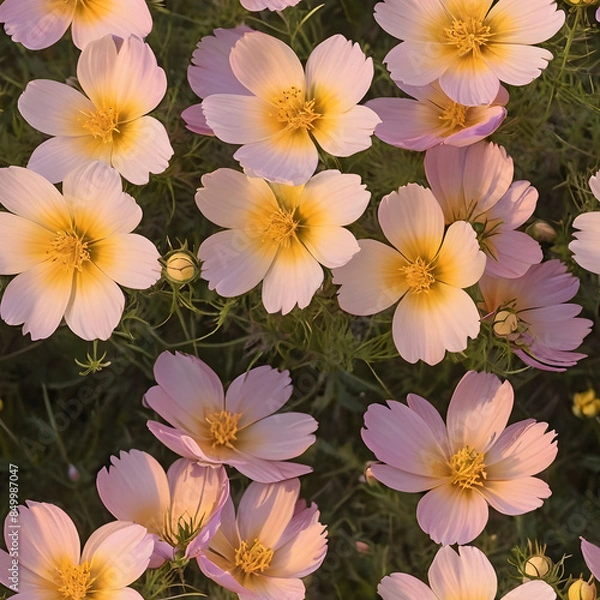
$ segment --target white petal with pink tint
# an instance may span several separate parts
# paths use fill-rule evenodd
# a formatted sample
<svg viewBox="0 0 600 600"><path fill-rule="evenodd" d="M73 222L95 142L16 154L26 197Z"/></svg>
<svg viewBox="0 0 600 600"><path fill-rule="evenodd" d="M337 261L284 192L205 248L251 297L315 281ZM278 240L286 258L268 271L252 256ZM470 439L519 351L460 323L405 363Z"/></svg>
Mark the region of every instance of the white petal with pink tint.
<svg viewBox="0 0 600 600"><path fill-rule="evenodd" d="M547 498L551 495L551 491L547 483L537 478L529 477L528 478L512 479L505 481L491 481L487 482L481 492L489 504L500 513L513 516L523 514L534 510L542 506L543 500Z"/></svg>
<svg viewBox="0 0 600 600"><path fill-rule="evenodd" d="M439 481L437 478L420 475L404 471L385 464L374 463L370 468L372 475L379 481L392 489L404 492L420 492L429 490L439 486Z"/></svg>
<svg viewBox="0 0 600 600"><path fill-rule="evenodd" d="M378 586L377 591L383 600L413 600L418 597L421 600L439 600L429 587L411 575L403 573L394 573L383 578Z"/></svg>
<svg viewBox="0 0 600 600"><path fill-rule="evenodd" d="M580 537L581 543L581 551L587 566L596 579L600 579L600 548L596 545L589 542L582 537Z"/></svg>
<svg viewBox="0 0 600 600"><path fill-rule="evenodd" d="M569 248L573 254L573 260L583 268L593 273L600 273L600 252L599 248L600 236L600 212L590 212L581 214L574 219L573 226L581 231L575 231L573 235L575 239L569 244Z"/></svg>
<svg viewBox="0 0 600 600"><path fill-rule="evenodd" d="M519 586L504 596L503 596L501 600L555 600L557 596L553 588L544 581L529 581Z"/></svg>
<svg viewBox="0 0 600 600"><path fill-rule="evenodd" d="M527 85L539 76L553 57L552 53L543 48L523 45L502 44L498 49L490 48L485 58L486 63L494 76L511 85Z"/></svg>
<svg viewBox="0 0 600 600"><path fill-rule="evenodd" d="M441 58L443 51L438 44L423 45L410 41L405 41L393 48L384 58L384 63L390 72L391 78L400 85L405 84L416 86L423 86L429 84L442 76L447 68Z"/></svg>
<svg viewBox="0 0 600 600"><path fill-rule="evenodd" d="M215 136L214 132L207 124L202 107L202 103L200 103L189 107L182 112L181 116L186 123L186 128L195 133L202 135Z"/></svg>
<svg viewBox="0 0 600 600"><path fill-rule="evenodd" d="M287 7L296 5L301 0L240 0L241 5L247 10L252 11L259 11L265 9L273 11L278 11L283 10Z"/></svg>
<svg viewBox="0 0 600 600"><path fill-rule="evenodd" d="M422 40L427 42L430 38L429 29L432 22L438 21L447 14L443 4L436 0L425 0L421 1L411 0L407 1L397 0L389 0L385 2L380 2L375 5L374 19L386 32L399 39Z"/></svg>

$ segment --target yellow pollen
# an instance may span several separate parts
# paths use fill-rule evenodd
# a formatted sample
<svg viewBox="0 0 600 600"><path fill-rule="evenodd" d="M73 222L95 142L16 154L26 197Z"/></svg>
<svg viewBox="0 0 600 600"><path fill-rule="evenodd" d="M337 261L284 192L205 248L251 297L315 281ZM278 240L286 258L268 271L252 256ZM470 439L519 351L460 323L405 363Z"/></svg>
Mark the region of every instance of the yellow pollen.
<svg viewBox="0 0 600 600"><path fill-rule="evenodd" d="M63 231L58 231L46 253L51 261L61 263L65 271L69 272L74 270L81 271L83 263L91 259L88 245L79 234L72 230L67 232Z"/></svg>
<svg viewBox="0 0 600 600"><path fill-rule="evenodd" d="M286 247L290 245L292 239L296 237L296 231L299 226L299 220L297 219L295 210L283 210L280 208L271 215L268 224L262 232L262 238L263 242L271 241Z"/></svg>
<svg viewBox="0 0 600 600"><path fill-rule="evenodd" d="M113 107L107 107L96 111L87 113L82 112L84 118L80 119L82 127L90 133L95 138L100 138L104 144L113 142L113 132L120 133L118 126L118 113Z"/></svg>
<svg viewBox="0 0 600 600"><path fill-rule="evenodd" d="M427 263L419 257L412 263L399 269L406 279L406 282L413 293L429 292L432 284L435 283L435 279L431 272L433 270L433 266Z"/></svg>
<svg viewBox="0 0 600 600"><path fill-rule="evenodd" d="M468 107L452 101L444 110L438 118L442 121L443 125L451 132L461 129L465 127Z"/></svg>
<svg viewBox="0 0 600 600"><path fill-rule="evenodd" d="M467 445L452 456L448 464L450 468L452 478L451 483L465 489L470 489L476 486L483 486L487 475L485 470L484 453L480 453L471 448Z"/></svg>
<svg viewBox="0 0 600 600"><path fill-rule="evenodd" d="M471 52L479 55L481 46L485 46L492 34L489 26L485 25L477 18L469 17L465 20L454 19L451 26L443 29L449 44L456 46L459 52L459 56L463 56Z"/></svg>
<svg viewBox="0 0 600 600"><path fill-rule="evenodd" d="M519 325L519 320L517 316L514 312L506 310L501 310L496 315L492 326L494 334L500 337L508 337L518 329Z"/></svg>
<svg viewBox="0 0 600 600"><path fill-rule="evenodd" d="M262 572L269 567L272 561L274 554L273 550L264 546L258 539L255 539L251 547L243 540L235 552L235 565L240 568L246 574L252 574L256 572Z"/></svg>
<svg viewBox="0 0 600 600"><path fill-rule="evenodd" d="M69 565L63 569L58 569L58 573L61 586L57 589L62 596L64 600L84 600L95 579L91 577L90 566L87 561L80 565Z"/></svg>
<svg viewBox="0 0 600 600"><path fill-rule="evenodd" d="M323 116L315 111L315 99L306 100L304 94L301 89L293 86L287 90L283 91L281 95L273 101L277 107L277 112L273 115L277 121L288 124L286 129L293 130L302 128L311 131L314 127L313 122Z"/></svg>
<svg viewBox="0 0 600 600"><path fill-rule="evenodd" d="M231 413L227 411L222 411L217 413L212 413L205 417L210 426L210 432L213 439L212 447L220 446L224 445L230 448L234 448L230 441L235 441L238 430L238 422L241 416L239 413Z"/></svg>

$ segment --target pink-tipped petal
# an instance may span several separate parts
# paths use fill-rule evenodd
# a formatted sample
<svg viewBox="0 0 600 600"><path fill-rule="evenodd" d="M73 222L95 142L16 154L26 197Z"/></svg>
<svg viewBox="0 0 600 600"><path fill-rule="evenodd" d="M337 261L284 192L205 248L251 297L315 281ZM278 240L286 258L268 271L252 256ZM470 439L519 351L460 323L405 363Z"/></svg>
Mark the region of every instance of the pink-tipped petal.
<svg viewBox="0 0 600 600"><path fill-rule="evenodd" d="M600 580L600 548L596 545L589 542L582 537L580 537L581 543L581 551L587 566L596 579Z"/></svg>

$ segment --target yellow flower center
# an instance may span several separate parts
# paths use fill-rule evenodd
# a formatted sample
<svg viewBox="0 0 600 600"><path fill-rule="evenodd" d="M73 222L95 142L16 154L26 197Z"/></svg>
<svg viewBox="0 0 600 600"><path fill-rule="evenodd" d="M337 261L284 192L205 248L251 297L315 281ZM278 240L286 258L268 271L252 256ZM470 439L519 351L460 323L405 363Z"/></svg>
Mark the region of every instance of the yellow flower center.
<svg viewBox="0 0 600 600"><path fill-rule="evenodd" d="M58 569L59 578L61 586L57 589L65 600L82 600L86 598L88 592L95 579L91 577L90 566L87 561L80 565L69 565L63 569Z"/></svg>
<svg viewBox="0 0 600 600"><path fill-rule="evenodd" d="M464 105L455 102L451 102L444 110L438 118L442 121L443 125L451 132L461 129L465 127L468 107Z"/></svg>
<svg viewBox="0 0 600 600"><path fill-rule="evenodd" d="M74 270L81 271L83 263L91 259L88 244L79 234L72 230L67 232L63 231L58 231L51 243L51 247L45 252L51 261L61 263L65 271L69 272Z"/></svg>
<svg viewBox="0 0 600 600"><path fill-rule="evenodd" d="M468 17L466 20L454 19L452 23L451 27L444 28L444 33L449 44L455 46L458 50L460 56L464 56L472 52L477 55L481 52L480 47L485 46L492 34L489 26L483 24L482 21L473 17Z"/></svg>
<svg viewBox="0 0 600 600"><path fill-rule="evenodd" d="M432 284L435 283L435 278L431 273L433 270L433 266L431 263L427 263L419 257L412 263L404 267L400 267L400 272L404 275L407 284L413 293L429 292Z"/></svg>
<svg viewBox="0 0 600 600"><path fill-rule="evenodd" d="M236 435L238 431L238 422L241 417L240 413L231 413L227 411L222 411L217 413L212 413L205 417L210 426L210 433L213 440L212 447L214 448L218 445L233 448L231 442L237 439Z"/></svg>
<svg viewBox="0 0 600 600"><path fill-rule="evenodd" d="M294 210L284 210L279 207L270 217L267 225L262 232L262 238L263 242L272 241L285 247L289 246L293 238L296 238L296 231L299 225L299 221Z"/></svg>
<svg viewBox="0 0 600 600"><path fill-rule="evenodd" d="M483 486L483 481L487 476L485 469L484 457L484 453L478 453L467 445L453 455L448 464L450 468L452 478L451 483L465 489L470 489L476 486Z"/></svg>
<svg viewBox="0 0 600 600"><path fill-rule="evenodd" d="M272 561L274 554L273 550L264 546L258 539L254 539L252 546L248 546L246 542L242 541L240 546L235 550L235 565L240 568L246 574L252 574L256 572L262 572L269 567Z"/></svg>
<svg viewBox="0 0 600 600"><path fill-rule="evenodd" d="M514 312L506 310L501 310L496 315L492 326L494 334L500 337L508 337L518 329L519 325L519 320L517 316Z"/></svg>
<svg viewBox="0 0 600 600"><path fill-rule="evenodd" d="M97 110L96 112L82 113L85 117L80 120L82 127L87 131L95 138L100 138L104 144L113 142L113 132L120 133L118 128L119 122L119 116L117 111L112 107L108 107Z"/></svg>
<svg viewBox="0 0 600 600"><path fill-rule="evenodd" d="M284 91L274 101L278 111L273 115L277 121L287 124L286 129L295 130L302 128L308 130L312 130L314 126L313 122L323 116L315 111L315 99L306 100L302 90L294 86Z"/></svg>

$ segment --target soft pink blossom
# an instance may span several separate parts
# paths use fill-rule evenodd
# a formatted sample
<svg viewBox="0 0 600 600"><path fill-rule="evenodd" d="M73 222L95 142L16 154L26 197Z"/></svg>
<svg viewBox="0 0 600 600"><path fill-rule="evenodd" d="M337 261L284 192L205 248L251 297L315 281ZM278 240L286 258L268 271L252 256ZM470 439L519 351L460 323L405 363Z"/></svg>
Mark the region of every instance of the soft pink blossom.
<svg viewBox="0 0 600 600"><path fill-rule="evenodd" d="M547 424L530 419L507 425L513 406L513 388L507 380L503 384L495 375L470 371L459 381L448 406L446 426L433 405L420 396L409 394L407 398L408 406L389 399L386 406L376 404L370 405L365 415L365 427L361 431L363 440L381 462L370 465L372 475L387 486L403 492L427 492L417 506L417 520L421 528L436 542L444 545L469 543L482 532L487 522L489 506L506 515L519 515L537 509L552 492L546 483L532 476L547 468L553 461L557 452L554 431L546 432Z"/></svg>
<svg viewBox="0 0 600 600"><path fill-rule="evenodd" d="M244 87L234 75L229 60L229 55L236 42L253 29L243 25L230 29L216 28L212 35L203 37L198 44L192 55L192 62L187 71L189 84L196 95L202 98L218 93L246 95L250 96L251 92ZM181 114L189 130L202 135L214 135L212 129L207 126L201 103L187 108Z"/></svg>
<svg viewBox="0 0 600 600"><path fill-rule="evenodd" d="M144 38L152 30L152 19L145 0L118 0L114 1L98 0L5 0L0 7L0 23L4 23L6 32L16 42L21 42L27 49L37 50L49 47L59 40L71 25L73 42L79 49L83 49L89 42L109 34L125 38L132 34Z"/></svg>
<svg viewBox="0 0 600 600"><path fill-rule="evenodd" d="M564 23L565 13L558 10L554 0L529 0L522 2L511 0L500 0L493 5L491 0L385 0L375 5L375 20L386 31L403 42L392 49L384 59L394 82L416 86L426 85L438 79L441 88L454 102L473 106L490 104L498 94L500 81L512 85L526 85L539 76L553 56L548 50L533 46L552 37Z"/></svg>
<svg viewBox="0 0 600 600"><path fill-rule="evenodd" d="M278 11L283 10L288 7L295 6L301 0L240 0L241 5L247 10L252 11L259 11L266 9L273 11Z"/></svg>
<svg viewBox="0 0 600 600"><path fill-rule="evenodd" d="M569 248L573 253L573 259L583 268L593 273L600 274L600 212L595 211L581 214L574 219L572 226L580 230L574 233L575 240L569 244ZM595 197L600 201L600 170L589 180L590 188Z"/></svg>
<svg viewBox="0 0 600 600"><path fill-rule="evenodd" d="M386 143L409 150L423 151L441 144L459 147L464 147L482 140L493 133L501 124L508 113L504 107L508 101L508 93L504 87L500 86L497 96L491 103L481 106L468 106L459 104L450 99L441 89L436 81L425 86L417 87L399 83L399 88L414 98L377 98L369 101L365 104L377 113L382 121L375 129L375 135Z"/></svg>
<svg viewBox="0 0 600 600"><path fill-rule="evenodd" d="M197 190L196 202L203 215L220 226L229 228L209 237L201 244L198 255L202 263L202 277L209 281L209 288L226 297L237 296L247 292L262 282L262 300L267 312L289 313L296 304L302 309L308 305L323 281L324 275L321 264L331 269L345 264L360 250L356 238L344 227L361 217L371 196L356 174L342 174L336 170L321 171L302 186L281 185L250 177L230 169L220 169L202 177L202 187Z"/></svg>
<svg viewBox="0 0 600 600"><path fill-rule="evenodd" d="M144 402L175 427L168 427L155 421L148 421L148 427L157 438L173 451L202 465L216 467L225 464L232 466L251 479L264 483L270 483L299 476L313 471L310 467L286 461L302 454L315 440L314 432L318 425L314 418L305 414L293 412L275 414L290 398L292 390L288 371L280 372L268 366L254 368L236 378L224 394L222 384L215 372L202 361L191 355L164 352L155 360L154 373L158 385L148 389Z"/></svg>
<svg viewBox="0 0 600 600"><path fill-rule="evenodd" d="M599 582L600 580L600 547L587 541L582 537L580 537L581 543L581 550L585 563L590 571Z"/></svg>
<svg viewBox="0 0 600 600"><path fill-rule="evenodd" d="M18 107L25 120L34 128L53 137L35 148L27 166L55 183L61 181L70 170L96 160L100 160L114 167L126 179L135 185L148 183L150 173L161 173L166 169L173 152L165 127L157 119L145 115L157 107L165 94L167 85L165 73L158 65L150 46L135 36L120 41L109 35L89 43L79 57L77 72L78 81L85 95L73 87L59 82L43 79L30 81L19 100Z"/></svg>
<svg viewBox="0 0 600 600"><path fill-rule="evenodd" d="M383 578L378 587L378 594L385 600L495 600L497 591L497 576L491 564L483 552L476 547L464 546L458 548L458 552L448 546L439 549L428 572L429 587L412 575L401 573L394 573ZM555 600L556 594L550 585L543 581L531 581L518 586L502 597L502 600Z"/></svg>
<svg viewBox="0 0 600 600"><path fill-rule="evenodd" d="M52 504L28 501L26 506L18 506L18 517L7 516L4 528L4 537L8 549L13 549L11 533L18 531L18 574L17 591L9 577L13 559L5 550L0 550L0 582L18 593L12 597L16 600L46 600L69 599L88 600L106 598L117 600L144 600L138 592L127 586L139 578L147 569L154 544L145 528L137 524L121 522L109 523L94 531L81 551L79 535L73 522L63 510ZM14 529L14 517L19 527Z"/></svg>
<svg viewBox="0 0 600 600"><path fill-rule="evenodd" d="M147 289L160 278L159 252L149 240L137 234L130 233L141 221L142 211L131 196L123 192L121 178L115 170L100 162L92 162L68 174L64 180L61 193L48 181L33 171L14 166L0 169L0 202L9 212L0 212L0 275L17 275L5 289L0 306L0 317L10 325L24 324L23 333L30 333L33 340L50 337L64 317L69 328L78 336L87 340L108 339L121 320L125 302L124 295L117 284L134 289Z"/></svg>
<svg viewBox="0 0 600 600"><path fill-rule="evenodd" d="M252 482L242 496L236 516L232 500L228 500L223 510L221 527L209 543L209 548L201 552L197 559L200 568L205 575L227 589L237 593L240 600L303 600L305 596L305 587L301 579L318 569L327 553L326 529L319 521L319 511L314 503L307 507L303 500L298 500L300 481L293 479L288 481L267 485Z"/></svg>
<svg viewBox="0 0 600 600"><path fill-rule="evenodd" d="M425 171L432 191L442 208L446 224L459 220L469 221L477 231L479 244L487 257L485 274L510 278L522 276L531 265L541 262L543 255L539 243L525 233L515 230L533 214L539 193L528 181L513 181L514 168L513 161L503 147L483 141L468 147L460 148L439 145L427 151L425 159Z"/></svg>
<svg viewBox="0 0 600 600"><path fill-rule="evenodd" d="M333 270L333 283L341 285L338 298L341 309L355 315L371 315L382 311L400 301L393 315L392 330L395 345L400 355L411 364L423 360L432 366L443 360L446 351L459 352L467 348L467 337L476 338L480 328L479 316L474 302L464 290L478 281L485 268L485 256L479 248L474 230L468 222L454 222L445 233L443 212L431 191L415 184L409 184L382 198L378 212L379 222L384 234L395 248L371 239L359 240L361 251L346 265Z"/></svg>
<svg viewBox="0 0 600 600"><path fill-rule="evenodd" d="M105 467L98 473L96 483L100 498L105 506L118 520L134 522L144 526L153 537L155 544L149 567L157 568L167 561L182 557L188 559L196 556L200 548L204 547L219 527L221 510L229 495L229 483L224 467L204 467L183 457L172 464L166 473L159 463L148 453L132 449L129 453L121 451L120 457L112 456L110 468Z"/></svg>
<svg viewBox="0 0 600 600"><path fill-rule="evenodd" d="M229 55L231 70L239 82L249 93L214 93L203 99L202 108L207 124L219 139L229 143L242 145L234 155L249 175L280 183L296 185L305 183L315 172L318 162L318 151L315 142L325 151L334 156L349 156L370 147L372 133L379 120L375 112L365 106L357 105L369 88L373 74L372 59L366 57L358 44L354 44L340 35L333 36L318 45L309 56L305 70L293 50L277 38L258 32L251 32L244 35L234 46Z"/></svg>
<svg viewBox="0 0 600 600"><path fill-rule="evenodd" d="M566 265L557 260L551 260L538 265L533 265L522 277L511 279L484 276L479 283L483 298L481 308L491 322L494 334L508 341L514 353L526 364L542 370L562 372L588 355L574 352L581 344L593 325L591 320L576 317L583 310L578 304L564 304L574 297L579 288L579 280L567 271Z"/></svg>

